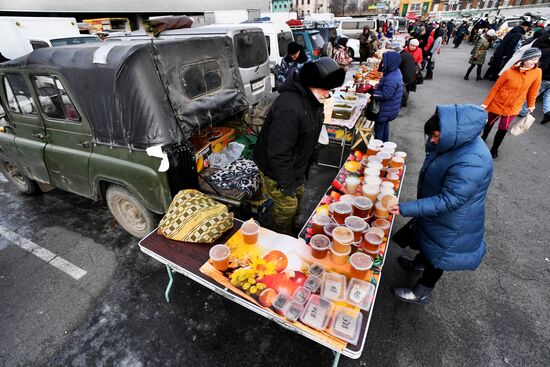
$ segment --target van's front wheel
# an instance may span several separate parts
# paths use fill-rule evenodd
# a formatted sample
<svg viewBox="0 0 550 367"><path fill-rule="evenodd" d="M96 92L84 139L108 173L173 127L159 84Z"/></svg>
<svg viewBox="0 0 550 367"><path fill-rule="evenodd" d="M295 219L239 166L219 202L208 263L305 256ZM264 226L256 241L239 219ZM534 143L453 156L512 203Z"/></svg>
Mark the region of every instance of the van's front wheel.
<svg viewBox="0 0 550 367"><path fill-rule="evenodd" d="M150 211L129 191L121 186L112 185L107 188L106 195L106 200L109 208L118 223L129 233L133 236L140 239L152 232L156 225L156 215Z"/></svg>
<svg viewBox="0 0 550 367"><path fill-rule="evenodd" d="M0 171L6 178L10 182L15 185L17 189L21 192L30 195L42 192L41 191L37 183L33 180L24 175L15 165L8 161L0 160Z"/></svg>

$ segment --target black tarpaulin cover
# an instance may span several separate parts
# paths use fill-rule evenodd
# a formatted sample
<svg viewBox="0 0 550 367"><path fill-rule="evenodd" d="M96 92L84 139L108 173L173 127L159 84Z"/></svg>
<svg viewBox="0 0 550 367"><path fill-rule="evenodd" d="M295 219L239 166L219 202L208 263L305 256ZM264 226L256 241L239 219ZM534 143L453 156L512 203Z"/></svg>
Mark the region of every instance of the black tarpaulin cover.
<svg viewBox="0 0 550 367"><path fill-rule="evenodd" d="M135 149L143 149L149 146L176 143L188 138L194 129L218 123L224 119L248 107L241 79L236 68L231 40L226 36L168 41L153 41L107 42L98 46L96 44L39 49L26 56L4 63L1 67L24 69L39 73L57 72L65 82L75 103L92 126L95 143L124 146ZM94 53L97 58L100 53L107 54L102 63L94 63Z"/></svg>

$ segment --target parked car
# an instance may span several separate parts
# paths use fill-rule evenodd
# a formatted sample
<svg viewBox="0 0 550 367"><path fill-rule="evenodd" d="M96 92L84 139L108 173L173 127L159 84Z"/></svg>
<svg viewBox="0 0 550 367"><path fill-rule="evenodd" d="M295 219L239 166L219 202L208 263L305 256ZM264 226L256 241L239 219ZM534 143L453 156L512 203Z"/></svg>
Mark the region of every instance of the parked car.
<svg viewBox="0 0 550 367"><path fill-rule="evenodd" d="M319 31L315 30L295 29L293 33L295 41L296 42L304 47L308 56L310 56L313 61L321 57L323 49L325 42Z"/></svg>
<svg viewBox="0 0 550 367"><path fill-rule="evenodd" d="M264 97L272 92L272 88L270 76L270 62L264 34L260 26L252 24L215 24L199 27L167 30L160 33L155 39L163 40L176 39L182 39L196 37L229 36L232 39L241 78L245 88L250 105L254 105ZM134 31L134 32L114 34L107 37L105 41L118 40L135 40L154 39L142 31Z"/></svg>
<svg viewBox="0 0 550 367"><path fill-rule="evenodd" d="M378 22L377 18L371 17L366 18L360 18L344 19L339 22L337 29L337 33L345 36L351 38L358 39L363 30L364 26L368 26L372 31L377 29Z"/></svg>
<svg viewBox="0 0 550 367"><path fill-rule="evenodd" d="M27 194L39 193L41 188L57 188L95 200L105 200L114 217L127 232L141 239L155 228L158 219L155 215L166 211L174 195L183 188L199 188L194 148L188 140L194 130L217 124L248 108L248 103L238 69L232 38L222 36L179 40L155 40L101 43L90 45L38 49L26 56L0 64L0 101L5 113L5 126L0 129L0 170L15 187ZM160 147L167 155L170 166L166 172L159 172L160 158L147 154L147 148Z"/></svg>

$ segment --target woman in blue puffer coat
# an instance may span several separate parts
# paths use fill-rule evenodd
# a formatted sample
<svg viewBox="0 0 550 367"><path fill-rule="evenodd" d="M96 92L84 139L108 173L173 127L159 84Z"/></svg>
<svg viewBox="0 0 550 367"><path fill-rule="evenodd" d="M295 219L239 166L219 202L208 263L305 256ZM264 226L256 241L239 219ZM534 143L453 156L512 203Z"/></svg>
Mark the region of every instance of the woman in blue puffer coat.
<svg viewBox="0 0 550 367"><path fill-rule="evenodd" d="M419 272L423 270L422 276L413 288L396 288L393 292L397 299L410 303L427 304L429 300L429 295L444 271L474 270L479 266L486 251L484 237L484 203L492 177L493 167L492 158L490 153L480 136L487 119L487 113L481 108L474 105L439 105L436 110L436 114L429 119L425 126L425 133L431 137L426 146L426 157L419 175L417 200L400 204L393 208L392 213L415 218L415 239L420 252L413 260L400 256L397 261L405 268Z"/></svg>
<svg viewBox="0 0 550 367"><path fill-rule="evenodd" d="M401 61L401 57L398 52L391 51L384 53L381 65L383 76L373 94L373 99L379 102L379 111L375 121L375 138L384 141L389 141L389 122L393 120L398 116L401 106L403 91L403 80L401 72L399 68Z"/></svg>

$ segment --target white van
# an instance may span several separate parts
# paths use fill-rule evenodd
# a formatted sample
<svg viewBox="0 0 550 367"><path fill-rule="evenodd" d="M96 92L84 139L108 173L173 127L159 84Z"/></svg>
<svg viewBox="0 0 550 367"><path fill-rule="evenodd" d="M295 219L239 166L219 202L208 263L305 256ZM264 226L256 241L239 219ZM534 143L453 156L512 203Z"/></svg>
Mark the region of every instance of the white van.
<svg viewBox="0 0 550 367"><path fill-rule="evenodd" d="M232 39L242 81L244 85L247 98L251 106L255 104L272 91L270 72L270 62L264 34L262 30L258 25L252 24L214 24L193 28L187 28L168 30L162 32L154 39L177 39L193 37L210 36L227 36ZM143 31L137 31L128 33L111 35L107 37L106 41L115 40L126 40L152 38Z"/></svg>
<svg viewBox="0 0 550 367"><path fill-rule="evenodd" d="M358 39L364 28L367 25L371 30L376 31L377 27L377 18L370 17L368 18L358 18L346 19L340 20L337 29L337 33L345 36L351 38Z"/></svg>
<svg viewBox="0 0 550 367"><path fill-rule="evenodd" d="M27 54L38 48L101 42L96 35L81 35L75 18L49 17L26 17L8 16L6 17L0 17L0 52L5 57L9 59L14 59Z"/></svg>

